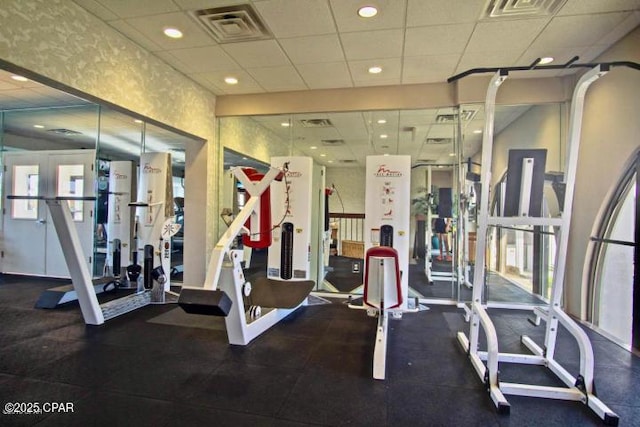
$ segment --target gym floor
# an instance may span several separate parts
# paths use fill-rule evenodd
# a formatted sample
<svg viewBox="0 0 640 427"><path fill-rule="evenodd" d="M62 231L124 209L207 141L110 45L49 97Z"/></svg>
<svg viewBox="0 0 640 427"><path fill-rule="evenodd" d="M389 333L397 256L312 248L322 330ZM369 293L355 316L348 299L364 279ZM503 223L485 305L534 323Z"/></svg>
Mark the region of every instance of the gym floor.
<svg viewBox="0 0 640 427"><path fill-rule="evenodd" d="M148 426L245 426L361 425L366 426L525 426L602 425L599 419L580 403L510 396L511 416L498 415L469 361L455 339L456 332L469 330L460 310L452 306L437 306L390 323L386 381L372 380L371 373L376 321L360 310L349 310L340 299L331 304L303 307L245 347L229 346L220 318L200 318L190 326L176 326L159 321L178 309L175 305L145 307L96 327L85 326L76 303L54 310L34 309L33 304L44 289L61 284L57 281L0 275L0 394L3 407L7 403L73 403L73 413L49 413L25 415L0 415L0 425L7 426L106 426L125 425ZM619 414L621 426L640 425L640 359L589 330L595 352L598 396ZM502 310L489 311L497 327L502 351L525 352L518 341L521 334L528 334L541 343L545 329L533 327L526 319L528 313ZM556 378L540 367L501 364L501 379L549 385L557 384ZM573 374L577 368L577 346L564 330L560 330L556 356Z"/></svg>

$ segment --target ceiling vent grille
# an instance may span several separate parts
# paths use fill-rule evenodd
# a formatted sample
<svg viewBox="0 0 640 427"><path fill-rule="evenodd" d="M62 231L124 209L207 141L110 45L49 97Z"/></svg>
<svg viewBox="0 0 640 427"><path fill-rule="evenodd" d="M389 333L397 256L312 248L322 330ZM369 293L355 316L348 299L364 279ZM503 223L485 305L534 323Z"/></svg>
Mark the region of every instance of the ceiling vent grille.
<svg viewBox="0 0 640 427"><path fill-rule="evenodd" d="M327 146L335 146L344 145L345 143L346 142L342 139L327 139L325 140L321 140L322 145Z"/></svg>
<svg viewBox="0 0 640 427"><path fill-rule="evenodd" d="M351 159L343 159L338 161L340 162L338 163L345 164L353 164L357 163L357 160Z"/></svg>
<svg viewBox="0 0 640 427"><path fill-rule="evenodd" d="M190 13L218 43L223 44L228 43L270 39L273 37L252 6L247 4L199 10Z"/></svg>
<svg viewBox="0 0 640 427"><path fill-rule="evenodd" d="M489 0L487 6L481 19L510 18L528 18L554 15L566 2L566 0Z"/></svg>
<svg viewBox="0 0 640 427"><path fill-rule="evenodd" d="M332 122L328 119L302 119L304 120L299 120L300 125L306 128L322 128L333 127L333 126Z"/></svg>
<svg viewBox="0 0 640 427"><path fill-rule="evenodd" d="M415 162L418 163L434 164L438 161L435 159L426 158L424 159L419 159Z"/></svg>
<svg viewBox="0 0 640 427"><path fill-rule="evenodd" d="M452 113L450 114L438 114L436 117L436 123L440 123L447 124L455 123L458 117L458 113ZM475 116L478 110L462 110L460 116L463 121L467 121L472 120Z"/></svg>
<svg viewBox="0 0 640 427"><path fill-rule="evenodd" d="M437 145L450 144L454 141L453 140L452 138L428 138L425 140L426 144L433 145Z"/></svg>

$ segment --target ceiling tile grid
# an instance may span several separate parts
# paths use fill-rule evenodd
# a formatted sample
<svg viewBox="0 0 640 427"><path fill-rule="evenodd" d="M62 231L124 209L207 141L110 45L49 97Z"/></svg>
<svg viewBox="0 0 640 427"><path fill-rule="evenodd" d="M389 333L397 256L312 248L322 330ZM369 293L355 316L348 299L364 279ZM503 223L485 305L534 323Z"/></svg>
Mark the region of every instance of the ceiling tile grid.
<svg viewBox="0 0 640 427"><path fill-rule="evenodd" d="M472 67L528 64L538 56L558 56L556 64L581 53L594 57L640 24L640 0L567 0L555 15L537 15L526 17L482 18L490 0L374 0L379 14L369 19L360 18L355 11L364 3L359 0L76 0L77 4L112 26L124 35L157 55L178 70L188 75L219 74L221 79L206 86L216 94L267 92L295 89L317 89L389 84L409 84L443 82L452 74ZM197 22L192 13L198 10L249 3L271 33L272 39L220 44ZM237 75L254 75L251 80L240 79L236 87L227 87L222 80L229 73L237 71ZM285 67L292 79L291 84L283 84L283 76L257 70ZM169 39L162 32L168 26L178 27L185 35L180 39ZM378 75L367 74L368 67L388 63ZM513 78L529 77L521 73ZM544 75L566 74L548 72Z"/></svg>

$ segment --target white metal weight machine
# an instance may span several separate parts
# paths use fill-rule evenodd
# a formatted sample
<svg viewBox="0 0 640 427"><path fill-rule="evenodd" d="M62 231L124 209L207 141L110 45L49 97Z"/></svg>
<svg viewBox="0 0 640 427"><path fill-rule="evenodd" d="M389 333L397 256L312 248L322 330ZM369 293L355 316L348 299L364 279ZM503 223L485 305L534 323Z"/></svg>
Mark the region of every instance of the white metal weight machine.
<svg viewBox="0 0 640 427"><path fill-rule="evenodd" d="M625 62L594 64L577 64L575 58L561 66L538 66L539 59L529 66L471 70L449 78L450 82L474 73L495 72L487 90L485 105L485 124L482 149L482 187L479 211L473 294L470 310L470 325L469 336L460 331L457 336L459 342L467 353L478 375L485 383L491 398L500 413L509 413L510 407L505 395L515 395L577 401L584 403L608 425L618 425L618 416L595 395L594 374L594 355L590 341L584 330L562 309L561 300L563 292L569 236L585 94L590 85L608 72L610 67L620 65L640 69L638 64ZM559 217L550 218L528 215L526 207L518 216L507 217L489 216L489 190L491 183L491 173L495 100L498 89L511 71L538 69L555 69L576 67L590 68L576 84L571 102L564 181L566 186L564 209ZM521 341L533 354L499 353L497 332L482 302L483 298L487 231L492 226L524 227L531 226L554 226L559 233L550 303L548 308L533 310L537 321L543 319L546 323L544 345L539 345L527 336L522 336ZM519 383L501 382L498 377L499 363L512 363L547 366L567 387L554 387ZM580 353L579 370L574 376L554 358L558 328L561 324L577 341ZM522 185L520 205L529 203L523 195L532 172L529 166L523 164ZM483 351L478 350L481 328L486 337L487 349Z"/></svg>

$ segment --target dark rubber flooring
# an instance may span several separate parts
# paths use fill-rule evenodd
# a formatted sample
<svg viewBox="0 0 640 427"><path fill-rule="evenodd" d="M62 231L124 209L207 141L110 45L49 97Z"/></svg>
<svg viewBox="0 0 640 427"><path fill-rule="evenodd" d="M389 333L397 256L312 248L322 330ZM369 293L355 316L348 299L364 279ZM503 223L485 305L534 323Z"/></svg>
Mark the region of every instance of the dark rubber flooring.
<svg viewBox="0 0 640 427"><path fill-rule="evenodd" d="M8 403L39 403L73 403L73 413L0 414L0 426L367 426L599 426L601 421L580 403L517 397L510 397L511 416L498 415L469 361L455 340L456 331L468 329L460 310L450 306L431 306L430 310L405 316L390 323L386 381L375 381L371 376L376 321L359 310L350 310L341 302L302 308L245 347L229 346L223 329L179 326L149 322L177 306L148 306L96 327L85 326L76 303L52 311L32 308L41 291L56 284L49 280L0 275L0 394L3 407ZM598 395L621 416L620 426L640 425L640 359L588 330L595 350ZM525 332L539 341L545 331L526 322L526 313L502 310L490 310L501 338L501 350L523 352L518 337ZM501 365L501 379L508 381L523 380L545 384L556 382L542 367ZM571 372L576 369L577 346L561 330L556 352Z"/></svg>

